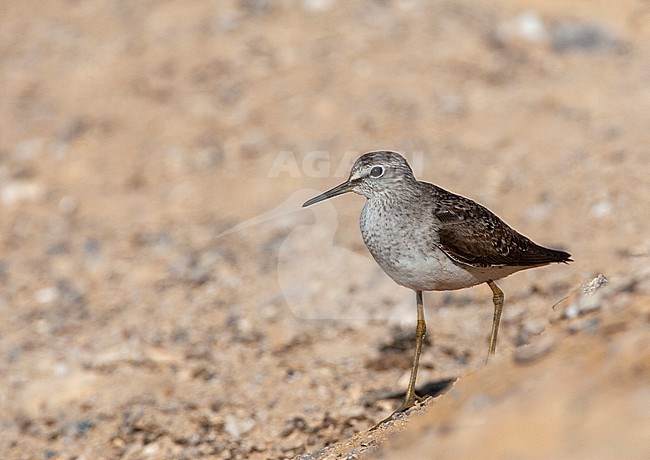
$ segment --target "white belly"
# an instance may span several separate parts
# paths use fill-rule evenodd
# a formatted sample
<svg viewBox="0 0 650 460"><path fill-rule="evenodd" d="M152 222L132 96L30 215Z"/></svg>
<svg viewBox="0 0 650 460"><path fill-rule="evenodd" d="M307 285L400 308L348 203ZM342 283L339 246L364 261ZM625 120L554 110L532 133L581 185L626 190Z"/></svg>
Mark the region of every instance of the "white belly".
<svg viewBox="0 0 650 460"><path fill-rule="evenodd" d="M413 290L432 291L438 291L455 290L473 286L487 281L500 279L522 269L524 267L498 267L478 268L457 264L438 249L434 249L429 255L420 258L404 257L390 263L375 258L382 269L397 283Z"/></svg>

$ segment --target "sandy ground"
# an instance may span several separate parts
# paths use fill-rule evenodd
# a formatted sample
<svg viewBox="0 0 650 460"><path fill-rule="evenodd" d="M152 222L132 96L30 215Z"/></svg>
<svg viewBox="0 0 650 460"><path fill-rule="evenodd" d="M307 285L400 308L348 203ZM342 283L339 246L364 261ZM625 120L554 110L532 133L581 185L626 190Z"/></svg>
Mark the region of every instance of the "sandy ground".
<svg viewBox="0 0 650 460"><path fill-rule="evenodd" d="M647 1L418 1L266 0L169 2L33 1L3 2L0 13L0 457L13 459L178 458L647 458L650 451L650 58L650 6ZM429 330L418 383L433 399L374 431L365 431L396 408L409 375L415 322L414 295L385 277L362 245L357 220L364 198L350 195L303 210L302 201L344 180L356 155L378 148L399 150L411 161L418 177L479 201L537 243L569 250L576 262L520 273L500 282L506 301L497 357L484 366L492 312L489 287L425 295ZM610 281L588 296L579 289L600 273Z"/></svg>

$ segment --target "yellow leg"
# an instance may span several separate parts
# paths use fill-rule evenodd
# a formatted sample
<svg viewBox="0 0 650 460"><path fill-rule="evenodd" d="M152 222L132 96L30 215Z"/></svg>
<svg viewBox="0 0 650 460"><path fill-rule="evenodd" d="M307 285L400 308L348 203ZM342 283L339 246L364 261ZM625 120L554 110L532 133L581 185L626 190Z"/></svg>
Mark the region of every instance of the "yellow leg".
<svg viewBox="0 0 650 460"><path fill-rule="evenodd" d="M416 338L416 345L414 359L408 386L404 403L396 412L400 412L413 406L415 402L422 399L415 394L415 388L420 357L426 331L426 324L424 315L422 291L416 291L417 313Z"/></svg>
<svg viewBox="0 0 650 460"><path fill-rule="evenodd" d="M496 350L496 344L502 310L504 302L504 292L491 280L487 282L493 293L494 314L493 318L492 331L489 344L488 355L486 359L486 363L490 356L494 355Z"/></svg>
<svg viewBox="0 0 650 460"><path fill-rule="evenodd" d="M385 422L392 419L395 414L402 412L415 405L416 402L423 400L415 392L415 387L419 362L426 331L426 324L424 315L422 291L416 291L417 313L416 340L416 345L414 359L409 381L404 402L394 413L374 426L371 430L375 429Z"/></svg>

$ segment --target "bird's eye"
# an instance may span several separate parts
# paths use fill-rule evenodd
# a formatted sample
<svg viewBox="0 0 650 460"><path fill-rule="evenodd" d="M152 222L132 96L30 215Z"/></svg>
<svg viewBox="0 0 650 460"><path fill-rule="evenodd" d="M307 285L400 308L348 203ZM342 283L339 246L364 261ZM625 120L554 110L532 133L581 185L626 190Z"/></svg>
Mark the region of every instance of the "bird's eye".
<svg viewBox="0 0 650 460"><path fill-rule="evenodd" d="M384 173L384 168L381 166L376 166L372 168L369 175L373 178L377 178L381 177Z"/></svg>

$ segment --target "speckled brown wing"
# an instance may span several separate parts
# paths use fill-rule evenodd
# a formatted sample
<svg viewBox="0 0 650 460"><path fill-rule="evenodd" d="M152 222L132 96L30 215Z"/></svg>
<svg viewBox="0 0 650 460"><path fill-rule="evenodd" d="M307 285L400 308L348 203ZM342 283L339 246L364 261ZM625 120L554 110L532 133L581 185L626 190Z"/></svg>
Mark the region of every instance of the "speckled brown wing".
<svg viewBox="0 0 650 460"><path fill-rule="evenodd" d="M433 211L435 217L439 222L438 237L439 235L438 247L454 260L461 263L477 267L502 266L531 266L542 265L554 262L571 262L569 253L539 246L531 240L515 231L499 218L487 209L471 200L451 193L432 185L436 196Z"/></svg>

